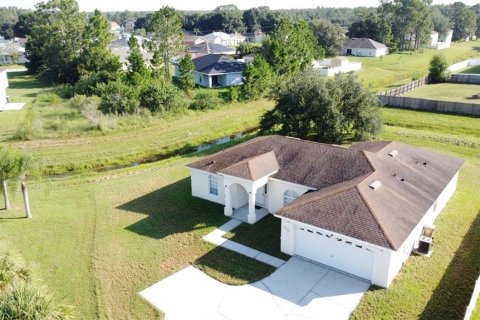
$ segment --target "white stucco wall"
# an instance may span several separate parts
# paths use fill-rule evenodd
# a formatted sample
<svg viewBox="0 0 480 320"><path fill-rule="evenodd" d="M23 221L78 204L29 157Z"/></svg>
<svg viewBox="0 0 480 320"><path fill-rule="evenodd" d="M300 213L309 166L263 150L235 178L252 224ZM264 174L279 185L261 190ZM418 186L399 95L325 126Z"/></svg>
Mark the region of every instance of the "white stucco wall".
<svg viewBox="0 0 480 320"><path fill-rule="evenodd" d="M231 73L227 74L219 75L219 82L220 86L224 87L236 85L241 85L243 82L242 73L238 72L240 73Z"/></svg>
<svg viewBox="0 0 480 320"><path fill-rule="evenodd" d="M8 83L7 72L5 71L1 72L0 73L0 110L4 110L5 109L6 101L7 93L6 95L6 90L8 86Z"/></svg>
<svg viewBox="0 0 480 320"><path fill-rule="evenodd" d="M392 251L387 276L379 277L380 285L387 288L398 273L405 262L411 254L414 248L418 246L419 239L422 234L424 226L434 224L434 222L451 197L455 192L458 179L458 172L452 179L444 190L439 196L433 205L429 209L422 219L397 251Z"/></svg>
<svg viewBox="0 0 480 320"><path fill-rule="evenodd" d="M237 183L234 184L230 186L231 198L231 204L233 209L236 209L241 207L247 204L249 199L247 190L241 185Z"/></svg>
<svg viewBox="0 0 480 320"><path fill-rule="evenodd" d="M372 284L387 288L391 283L416 246L423 231L424 225L432 225L448 201L455 192L458 178L458 173L457 173L424 216L399 249L395 251L372 244L324 229L308 225L281 217L282 221L281 232L281 251L291 255L295 254L295 238L296 226L307 226L313 230L321 232L327 232L346 240L351 241L360 245L364 248L367 248L373 252L374 258L371 280ZM352 263L355 263L355 257L352 257ZM315 250L314 246L311 250Z"/></svg>
<svg viewBox="0 0 480 320"><path fill-rule="evenodd" d="M294 190L300 196L306 192L311 189L311 188L275 179L270 179L268 183L268 188L267 207L270 213L274 213L283 207L284 194L286 190Z"/></svg>
<svg viewBox="0 0 480 320"><path fill-rule="evenodd" d="M191 170L191 181L192 195L200 198L221 204L225 204L224 193L224 181L222 176L215 174L213 174L199 170L190 168ZM218 187L218 195L210 194L209 185L209 176L212 175L217 177Z"/></svg>
<svg viewBox="0 0 480 320"><path fill-rule="evenodd" d="M355 48L352 48L351 55L354 56L375 57L383 56L384 55L388 54L388 48L378 49ZM349 48L343 48L342 51L342 55L347 55L347 49Z"/></svg>

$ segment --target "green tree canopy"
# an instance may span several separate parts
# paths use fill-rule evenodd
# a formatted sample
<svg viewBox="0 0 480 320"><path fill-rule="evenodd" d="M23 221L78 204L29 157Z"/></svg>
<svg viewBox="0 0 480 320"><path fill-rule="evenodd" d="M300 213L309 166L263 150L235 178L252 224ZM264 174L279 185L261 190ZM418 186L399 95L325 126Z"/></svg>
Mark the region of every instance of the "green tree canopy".
<svg viewBox="0 0 480 320"><path fill-rule="evenodd" d="M180 75L180 85L183 90L188 94L192 92L195 87L196 82L195 81L194 74L195 66L192 60L191 56L188 51L181 59L178 66Z"/></svg>
<svg viewBox="0 0 480 320"><path fill-rule="evenodd" d="M141 84L150 78L150 71L147 67L140 47L137 40L134 36L131 36L129 40L129 45L130 53L127 58L128 64L128 68L126 76L128 82L135 85Z"/></svg>
<svg viewBox="0 0 480 320"><path fill-rule="evenodd" d="M183 39L182 22L179 16L176 12L174 8L166 6L162 8L153 14L151 20L150 29L153 33L151 42L150 43L150 50L158 55L161 59L164 67L166 77L170 77L171 59L184 51Z"/></svg>
<svg viewBox="0 0 480 320"><path fill-rule="evenodd" d="M354 74L342 74L326 81L316 72L309 70L299 75L283 85L275 96L276 105L274 109L264 114L261 121L261 132L266 133L277 132L284 135L289 135L304 138L311 138L318 141L332 143L338 143L348 137L352 137L358 140L368 139L378 134L381 128L380 105L375 94L363 86Z"/></svg>
<svg viewBox="0 0 480 320"><path fill-rule="evenodd" d="M253 63L248 64L243 74L244 79L243 92L244 97L248 100L255 100L266 96L270 91L273 81L273 72L270 66L264 58L260 55L261 56L257 56Z"/></svg>
<svg viewBox="0 0 480 320"><path fill-rule="evenodd" d="M31 33L28 39L26 50L26 56L30 61L26 66L32 72L36 72L40 71L43 75L55 82L68 83L72 83L78 80L79 76L77 69L78 60L82 51L83 35L86 24L86 18L85 14L80 12L76 0L51 0L47 2L40 2L36 7L34 22Z"/></svg>
<svg viewBox="0 0 480 320"><path fill-rule="evenodd" d="M449 66L445 56L442 54L435 54L432 58L430 62L429 73L429 78L430 82L435 83L439 83L447 81L450 76L449 72L448 71L448 66Z"/></svg>
<svg viewBox="0 0 480 320"><path fill-rule="evenodd" d="M79 59L79 71L81 75L92 72L96 72L105 71L114 73L118 72L121 67L121 64L117 56L113 55L110 50L109 46L113 39L113 35L110 31L110 23L106 17L98 10L95 10L92 16L90 17L83 34L83 42L82 53Z"/></svg>
<svg viewBox="0 0 480 320"><path fill-rule="evenodd" d="M286 18L282 18L276 26L270 39L264 41L263 46L262 55L278 75L294 75L304 70L311 65L313 60L324 56L324 50L319 46L316 38L311 29L306 21L301 20L293 24Z"/></svg>

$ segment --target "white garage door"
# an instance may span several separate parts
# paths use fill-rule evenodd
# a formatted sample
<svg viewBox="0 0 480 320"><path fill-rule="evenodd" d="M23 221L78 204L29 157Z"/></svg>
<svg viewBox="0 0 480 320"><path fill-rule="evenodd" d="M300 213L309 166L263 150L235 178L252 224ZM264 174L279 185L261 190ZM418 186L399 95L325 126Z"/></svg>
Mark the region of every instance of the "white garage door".
<svg viewBox="0 0 480 320"><path fill-rule="evenodd" d="M295 254L357 276L369 280L371 279L372 273L374 256L372 251L357 243L312 229L296 226L295 231Z"/></svg>

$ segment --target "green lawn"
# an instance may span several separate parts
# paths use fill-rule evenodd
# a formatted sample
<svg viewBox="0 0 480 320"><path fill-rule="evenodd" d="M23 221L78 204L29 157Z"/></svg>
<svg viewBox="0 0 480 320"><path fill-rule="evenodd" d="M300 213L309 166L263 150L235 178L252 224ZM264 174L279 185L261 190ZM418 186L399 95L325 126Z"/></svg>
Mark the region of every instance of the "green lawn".
<svg viewBox="0 0 480 320"><path fill-rule="evenodd" d="M19 191L14 192L14 210L10 212L0 211L0 242L6 242L23 256L48 287L67 303L74 305L81 319L105 318L118 319L149 319L161 316L138 296L138 292L191 263L222 281L233 284L241 284L261 278L272 272L273 268L242 256L216 248L200 238L227 221L221 206L191 197L189 173L184 165L197 159L199 155L184 155L159 162L88 177L76 177L58 181L42 181L32 184L30 194L34 219L17 219L23 216ZM431 258L411 257L388 290L378 289L367 292L354 315L354 319L458 319L462 316L471 294L480 265L480 234L476 231L480 226L480 200L477 193L480 188L480 122L476 118L394 109L383 109L386 127L380 138L401 141L466 159L460 178L457 192L437 221L434 252ZM242 243L257 228L270 231L273 237L279 234L278 220L272 218L250 228L246 225L233 231L232 238ZM264 239L249 244L277 256L279 239L268 241Z"/></svg>
<svg viewBox="0 0 480 320"><path fill-rule="evenodd" d="M427 75L428 71L429 62L433 55L440 52L430 49L425 49L421 52L401 53L390 54L386 56L376 58L366 57L347 57L353 61L362 62L362 69L356 72L366 85L370 85L375 91L380 92L411 82L414 77L422 77ZM480 41L473 41L469 42L452 43L451 47L440 51L445 55L450 65L451 64L471 58L480 56Z"/></svg>
<svg viewBox="0 0 480 320"><path fill-rule="evenodd" d="M468 74L480 74L480 65L476 66L468 67L467 68L460 71L457 73Z"/></svg>
<svg viewBox="0 0 480 320"><path fill-rule="evenodd" d="M281 252L280 247L281 220L271 215L269 215L253 225L246 224L244 223L234 229L225 235L224 237L231 240L245 245L279 258L285 260L289 260L290 256Z"/></svg>
<svg viewBox="0 0 480 320"><path fill-rule="evenodd" d="M403 95L403 96L407 97L429 99L432 100L453 101L458 102L480 104L480 99L472 99L471 97L474 95L480 95L480 85L468 84L442 83L440 84L432 84L426 85L411 91Z"/></svg>
<svg viewBox="0 0 480 320"><path fill-rule="evenodd" d="M44 92L48 87L23 72L10 77L10 86L8 94L18 101L36 102L26 106L23 111L0 113L0 141L10 139L21 127L33 131L42 138L29 141L9 141L12 145L33 155L43 165L43 174L59 174L85 172L125 166L135 162L147 161L219 138L257 127L261 115L273 106L272 102L263 100L245 103L229 103L218 109L206 111L194 111L188 110L181 114L168 116L153 116L146 119L141 116L118 117L114 119L120 128L104 133L97 131L89 132L87 120L82 118L78 110L74 110L51 92ZM226 90L219 90L218 95L224 95ZM58 135L71 135L66 138L56 137Z"/></svg>
<svg viewBox="0 0 480 320"><path fill-rule="evenodd" d="M138 292L192 263L223 282L234 284L243 284L268 276L275 268L211 245L200 239L228 220L223 214L222 206L191 197L189 172L185 165L196 157L182 157L144 166L141 171L126 170L117 176L100 176L96 179L72 179L68 181L33 184L30 191L33 220L20 219L23 215L20 196L17 191L13 200L14 210L10 212L0 211L0 241L17 250L30 264L35 274L39 275L52 291L66 303L74 305L79 319L107 318L112 319L150 319L162 316L139 297Z"/></svg>
<svg viewBox="0 0 480 320"><path fill-rule="evenodd" d="M477 300L475 308L471 316L471 320L480 320L480 296Z"/></svg>

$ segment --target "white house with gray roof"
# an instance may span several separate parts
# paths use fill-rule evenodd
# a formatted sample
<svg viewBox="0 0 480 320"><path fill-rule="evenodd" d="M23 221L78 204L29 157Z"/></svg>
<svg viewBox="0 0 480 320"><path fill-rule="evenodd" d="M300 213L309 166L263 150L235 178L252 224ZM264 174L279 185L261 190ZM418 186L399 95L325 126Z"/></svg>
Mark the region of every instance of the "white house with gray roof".
<svg viewBox="0 0 480 320"><path fill-rule="evenodd" d="M341 55L347 55L367 57L376 57L383 56L388 54L388 50L387 46L383 44L368 38L352 38L347 40L341 50Z"/></svg>
<svg viewBox="0 0 480 320"><path fill-rule="evenodd" d="M371 283L383 287L388 287L414 250L424 250L428 255L434 227L432 225L455 191L459 170L464 161L401 143L388 141L359 143L347 148L280 136L266 136L253 139L190 164L192 195L204 199L224 205L224 214L249 223L254 223L270 213L281 219L281 250L290 255L297 255L367 280Z"/></svg>
<svg viewBox="0 0 480 320"><path fill-rule="evenodd" d="M246 67L246 63L236 60L229 56L218 54L207 54L192 60L195 66L194 77L197 85L208 88L221 87L225 87L237 85L241 85L243 82L243 78L242 74ZM175 64L175 77L181 77L178 64Z"/></svg>

